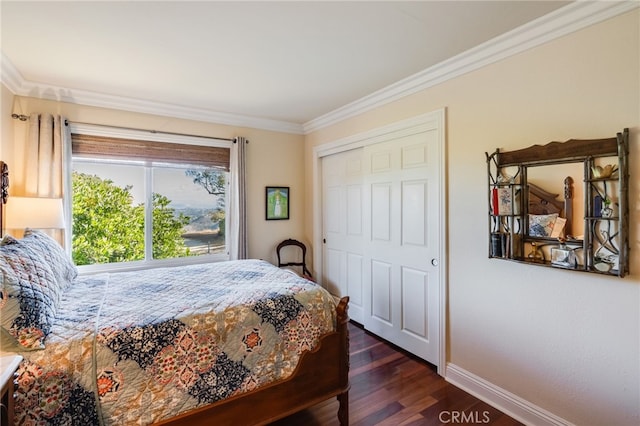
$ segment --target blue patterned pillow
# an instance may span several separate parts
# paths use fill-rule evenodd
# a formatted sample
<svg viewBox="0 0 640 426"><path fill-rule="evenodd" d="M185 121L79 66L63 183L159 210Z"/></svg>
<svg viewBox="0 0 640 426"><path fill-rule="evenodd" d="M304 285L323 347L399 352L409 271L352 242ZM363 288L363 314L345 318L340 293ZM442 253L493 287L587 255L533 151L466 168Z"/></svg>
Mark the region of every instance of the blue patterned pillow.
<svg viewBox="0 0 640 426"><path fill-rule="evenodd" d="M52 270L56 279L63 290L69 287L78 274L77 269L67 254L59 244L52 238L44 232L27 228L25 231L24 236L20 243L29 249L37 252L42 257Z"/></svg>
<svg viewBox="0 0 640 426"><path fill-rule="evenodd" d="M2 328L10 334L23 349L32 350L44 348L44 340L48 334L55 318L62 291L56 280L53 272L44 259L36 252L25 247L17 240L10 236L5 236L0 243L0 271L2 275L2 284L0 292L0 315Z"/></svg>
<svg viewBox="0 0 640 426"><path fill-rule="evenodd" d="M559 214L555 213L553 214L543 215L539 215L529 214L529 236L536 237L550 237L552 233L555 222Z"/></svg>

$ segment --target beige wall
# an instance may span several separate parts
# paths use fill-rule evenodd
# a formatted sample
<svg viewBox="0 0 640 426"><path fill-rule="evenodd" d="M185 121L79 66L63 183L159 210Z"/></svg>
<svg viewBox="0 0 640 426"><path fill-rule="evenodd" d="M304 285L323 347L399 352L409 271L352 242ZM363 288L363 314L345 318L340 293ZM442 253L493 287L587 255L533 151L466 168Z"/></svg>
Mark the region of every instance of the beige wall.
<svg viewBox="0 0 640 426"><path fill-rule="evenodd" d="M18 138L14 138L11 130L5 135L5 129L20 128L21 124L10 118L11 112L26 114L34 112L47 112L61 114L73 121L120 126L230 138L237 136L245 136L249 141L247 156L247 197L249 244L249 256L275 262L275 247L282 239L291 238L303 239L304 213L304 176L303 165L304 145L303 136L276 132L198 122L151 115L126 112L37 99L28 97L15 97L2 85L2 106L11 105L12 109L2 113L2 141L0 151L11 170L19 165L12 161L13 153L11 148ZM290 186L291 192L290 220L265 221L265 185ZM6 160L3 153L7 153Z"/></svg>
<svg viewBox="0 0 640 426"><path fill-rule="evenodd" d="M306 194L311 194L312 147L441 108L447 108L447 184L449 240L448 299L448 358L449 362L570 422L581 425L640 424L640 227L640 98L639 33L640 11L635 11L606 21L342 122L306 136ZM487 209L485 152L516 149L566 139L611 137L626 126L631 129L630 168L631 276L621 279L487 259ZM306 235L311 240L314 211L307 210Z"/></svg>

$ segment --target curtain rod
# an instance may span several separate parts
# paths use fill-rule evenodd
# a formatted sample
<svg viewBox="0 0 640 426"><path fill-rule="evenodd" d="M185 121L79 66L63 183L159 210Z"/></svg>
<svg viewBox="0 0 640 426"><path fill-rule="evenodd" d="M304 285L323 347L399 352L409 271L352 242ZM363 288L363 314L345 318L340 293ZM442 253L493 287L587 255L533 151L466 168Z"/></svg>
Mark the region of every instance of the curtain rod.
<svg viewBox="0 0 640 426"><path fill-rule="evenodd" d="M223 140L228 141L235 142L235 138L227 138L207 136L201 135L182 133L175 132L161 131L146 129L129 127L119 126L115 126L102 124L98 124L65 120L65 125L74 124L96 126L114 128L119 129L136 131L147 132L154 134L164 134L178 136L196 137L199 138L210 139Z"/></svg>
<svg viewBox="0 0 640 426"><path fill-rule="evenodd" d="M87 125L105 127L115 128L120 129L147 132L154 134L164 134L177 136L198 137L196 138L212 139L230 141L236 143L236 138L225 138L208 136L173 132L152 130L146 129L128 127L120 126L115 126L102 124L98 124L65 120L65 126L67 126L71 123L82 125ZM28 121L29 116L22 114L15 114L15 113L10 116L14 119L18 119L21 121ZM247 144L250 141L246 141Z"/></svg>

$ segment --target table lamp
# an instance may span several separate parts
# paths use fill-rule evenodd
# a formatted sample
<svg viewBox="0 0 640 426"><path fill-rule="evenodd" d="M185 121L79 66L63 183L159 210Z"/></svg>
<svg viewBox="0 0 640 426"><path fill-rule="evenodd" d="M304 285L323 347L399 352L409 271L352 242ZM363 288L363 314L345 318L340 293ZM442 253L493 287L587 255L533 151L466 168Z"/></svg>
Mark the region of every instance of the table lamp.
<svg viewBox="0 0 640 426"><path fill-rule="evenodd" d="M36 229L65 229L62 198L26 197L10 196L7 198L6 211L6 219L5 228L10 229L23 230L27 228Z"/></svg>

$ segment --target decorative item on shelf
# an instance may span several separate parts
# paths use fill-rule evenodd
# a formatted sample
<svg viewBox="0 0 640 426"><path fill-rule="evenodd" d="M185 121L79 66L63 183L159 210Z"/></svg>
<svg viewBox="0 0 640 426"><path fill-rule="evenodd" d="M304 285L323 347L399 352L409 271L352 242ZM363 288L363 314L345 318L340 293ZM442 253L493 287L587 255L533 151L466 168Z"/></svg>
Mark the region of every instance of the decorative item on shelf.
<svg viewBox="0 0 640 426"><path fill-rule="evenodd" d="M598 179L603 179L611 177L618 171L618 167L612 164L608 164L603 167L601 166L593 166L591 167L593 178Z"/></svg>
<svg viewBox="0 0 640 426"><path fill-rule="evenodd" d="M521 191L519 187L507 186L509 187L501 187L493 188L491 196L492 202L491 206L493 215L516 215L520 213L520 193Z"/></svg>
<svg viewBox="0 0 640 426"><path fill-rule="evenodd" d="M618 203L614 202L611 198L608 197L602 200L602 207L600 210L600 216L608 219L615 218L618 212Z"/></svg>
<svg viewBox="0 0 640 426"><path fill-rule="evenodd" d="M613 264L612 263L608 258L609 257L597 258L599 257L594 257L594 265L595 269L601 272L609 272L612 268Z"/></svg>
<svg viewBox="0 0 640 426"><path fill-rule="evenodd" d="M613 215L613 209L609 206L611 206L611 199L607 198L606 198L602 200L601 217L608 218L612 217Z"/></svg>
<svg viewBox="0 0 640 426"><path fill-rule="evenodd" d="M508 175L504 170L501 170L498 175L497 177L497 181L498 183L511 184L515 184L517 179L513 176Z"/></svg>
<svg viewBox="0 0 640 426"><path fill-rule="evenodd" d="M610 251L611 247L608 250L607 246L611 241L608 231L601 231L602 239L600 242L600 245L594 254L594 261L593 265L595 269L601 272L608 272L617 267L619 256L616 254L607 254L605 250Z"/></svg>
<svg viewBox="0 0 640 426"><path fill-rule="evenodd" d="M498 215L511 215L513 212L513 203L510 188L494 188L494 195L493 193L495 203L494 206L494 213Z"/></svg>
<svg viewBox="0 0 640 426"><path fill-rule="evenodd" d="M557 217L554 223L551 234L550 235L551 238L565 238L565 230L564 230L567 220L566 218L561 217Z"/></svg>
<svg viewBox="0 0 640 426"><path fill-rule="evenodd" d="M558 238L559 243L558 247L551 247L551 261L552 265L557 266L568 268L575 268L577 265L575 253L573 249L566 247L566 240L563 238Z"/></svg>
<svg viewBox="0 0 640 426"><path fill-rule="evenodd" d="M612 269L616 270L619 269L619 256L617 255L612 255L614 254L607 256L607 261L612 265Z"/></svg>
<svg viewBox="0 0 640 426"><path fill-rule="evenodd" d="M523 249L521 241L521 235L515 231L511 236L511 238L507 240L509 244L510 248L509 257L515 259L521 259L523 255L522 251Z"/></svg>
<svg viewBox="0 0 640 426"><path fill-rule="evenodd" d="M531 245L531 250L528 255L528 259L534 262L540 263L544 263L544 255L543 251L539 248L536 242L532 242Z"/></svg>
<svg viewBox="0 0 640 426"><path fill-rule="evenodd" d="M593 211L594 217L601 217L603 205L603 200L602 196L598 195L597 194L594 198L594 207Z"/></svg>
<svg viewBox="0 0 640 426"><path fill-rule="evenodd" d="M492 188L491 191L491 214L494 215L499 215L499 203L498 199L499 199L498 189L496 188Z"/></svg>
<svg viewBox="0 0 640 426"><path fill-rule="evenodd" d="M491 235L491 253L492 257L503 257L505 253L504 247L505 239L505 234L500 232L493 232Z"/></svg>

